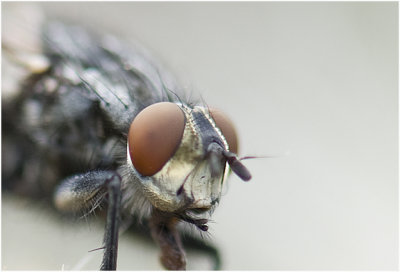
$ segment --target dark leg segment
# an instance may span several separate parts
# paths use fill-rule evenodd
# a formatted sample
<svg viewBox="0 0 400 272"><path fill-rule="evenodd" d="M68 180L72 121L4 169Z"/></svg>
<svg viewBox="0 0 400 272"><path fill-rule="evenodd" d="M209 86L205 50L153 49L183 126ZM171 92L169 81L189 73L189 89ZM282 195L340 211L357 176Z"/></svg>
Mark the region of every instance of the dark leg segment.
<svg viewBox="0 0 400 272"><path fill-rule="evenodd" d="M186 270L186 261L185 254L179 234L176 228L176 224L178 223L178 219L172 215L158 210L154 208L149 224L151 232L152 237L159 245L161 249L161 254L160 258L162 263L166 269L171 270Z"/></svg>
<svg viewBox="0 0 400 272"><path fill-rule="evenodd" d="M108 206L106 224L104 238L104 254L100 270L116 270L118 245L118 236L120 220L121 196L121 184L122 178L117 172L113 171L94 170L83 174L78 174L67 178L60 184L55 193L54 198L55 206L60 210L66 212L76 212L89 210L89 213L95 209L100 205L104 198L108 196Z"/></svg>
<svg viewBox="0 0 400 272"><path fill-rule="evenodd" d="M108 198L109 202L108 206L106 226L105 230L104 239L104 245L105 247L102 264L100 270L116 270L117 263L118 241L119 229L120 217L121 195L121 177L115 173L107 180Z"/></svg>

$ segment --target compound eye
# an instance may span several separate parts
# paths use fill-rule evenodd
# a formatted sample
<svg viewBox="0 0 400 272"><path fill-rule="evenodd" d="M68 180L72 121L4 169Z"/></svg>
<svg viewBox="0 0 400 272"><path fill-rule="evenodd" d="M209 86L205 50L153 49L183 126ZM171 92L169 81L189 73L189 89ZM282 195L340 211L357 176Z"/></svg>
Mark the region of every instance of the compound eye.
<svg viewBox="0 0 400 272"><path fill-rule="evenodd" d="M221 131L225 138L229 146L229 151L234 153L237 154L238 150L238 140L236 131L234 126L231 120L221 111L217 109L210 109L210 114L214 120L216 124L216 125Z"/></svg>
<svg viewBox="0 0 400 272"><path fill-rule="evenodd" d="M175 153L181 142L185 125L185 115L178 105L168 102L160 102L147 107L138 114L133 121L130 127L128 137L128 142L130 157L133 165L138 172L144 176L151 176L160 171L167 162Z"/></svg>

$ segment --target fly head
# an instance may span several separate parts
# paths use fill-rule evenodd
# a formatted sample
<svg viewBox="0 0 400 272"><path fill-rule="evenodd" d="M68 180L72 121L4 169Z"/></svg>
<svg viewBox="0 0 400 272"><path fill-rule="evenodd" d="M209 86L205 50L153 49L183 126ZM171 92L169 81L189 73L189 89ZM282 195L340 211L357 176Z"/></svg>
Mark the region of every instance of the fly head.
<svg viewBox="0 0 400 272"><path fill-rule="evenodd" d="M192 107L180 103L160 102L146 108L136 116L132 123L129 131L127 149L127 160L131 170L139 178L143 192L152 205L159 210L176 214L183 220L196 225L202 230L206 230L202 220L193 219L200 214L211 213L220 199L223 184L229 173L229 166L242 180L250 180L250 175L247 170L240 162L236 155L238 148L238 140L233 125L227 117L219 111L198 106Z"/></svg>

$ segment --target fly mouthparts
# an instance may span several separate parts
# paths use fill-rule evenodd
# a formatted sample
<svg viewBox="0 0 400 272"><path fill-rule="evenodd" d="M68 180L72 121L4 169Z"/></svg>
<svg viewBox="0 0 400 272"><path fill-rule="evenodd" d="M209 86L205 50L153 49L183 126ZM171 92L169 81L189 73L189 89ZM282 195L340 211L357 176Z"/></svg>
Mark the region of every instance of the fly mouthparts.
<svg viewBox="0 0 400 272"><path fill-rule="evenodd" d="M189 216L185 214L183 214L179 216L180 219L188 223L190 223L194 225L199 229L205 232L208 231L208 226L206 225L208 222L208 220L206 219L196 219L192 218Z"/></svg>
<svg viewBox="0 0 400 272"><path fill-rule="evenodd" d="M249 171L240 161L237 157L237 155L231 152L224 150L223 150L222 154L226 159L233 172L240 178L244 181L249 181L252 177Z"/></svg>

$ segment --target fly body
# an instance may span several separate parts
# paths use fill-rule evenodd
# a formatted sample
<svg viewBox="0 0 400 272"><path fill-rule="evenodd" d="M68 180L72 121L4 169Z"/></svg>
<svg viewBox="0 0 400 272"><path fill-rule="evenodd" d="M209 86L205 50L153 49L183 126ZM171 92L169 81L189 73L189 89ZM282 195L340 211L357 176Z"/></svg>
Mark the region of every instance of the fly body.
<svg viewBox="0 0 400 272"><path fill-rule="evenodd" d="M184 222L194 225L201 231L208 231L207 221L221 198L221 191L230 169L242 179L246 181L252 177L237 157L238 141L233 125L225 114L202 103L187 102L181 95L177 95L181 90L173 78L156 64L148 53L137 45L129 47L112 36L93 34L80 27L44 22L37 23L41 35L27 27L19 38L31 37L38 42L29 54L42 61L34 63L29 62L32 58L20 57L25 51L14 42L4 39L3 47L6 63L2 68L8 71L17 71L11 79L14 83L8 86L2 96L3 154L3 189L12 190L18 193L46 197L52 194L52 201L57 209L66 212L89 212L107 200L107 216L104 240L104 255L101 269L116 270L119 225L126 217L135 214L146 219L152 236L161 249L161 262L168 269L186 269L185 255L177 227L178 222Z"/></svg>

